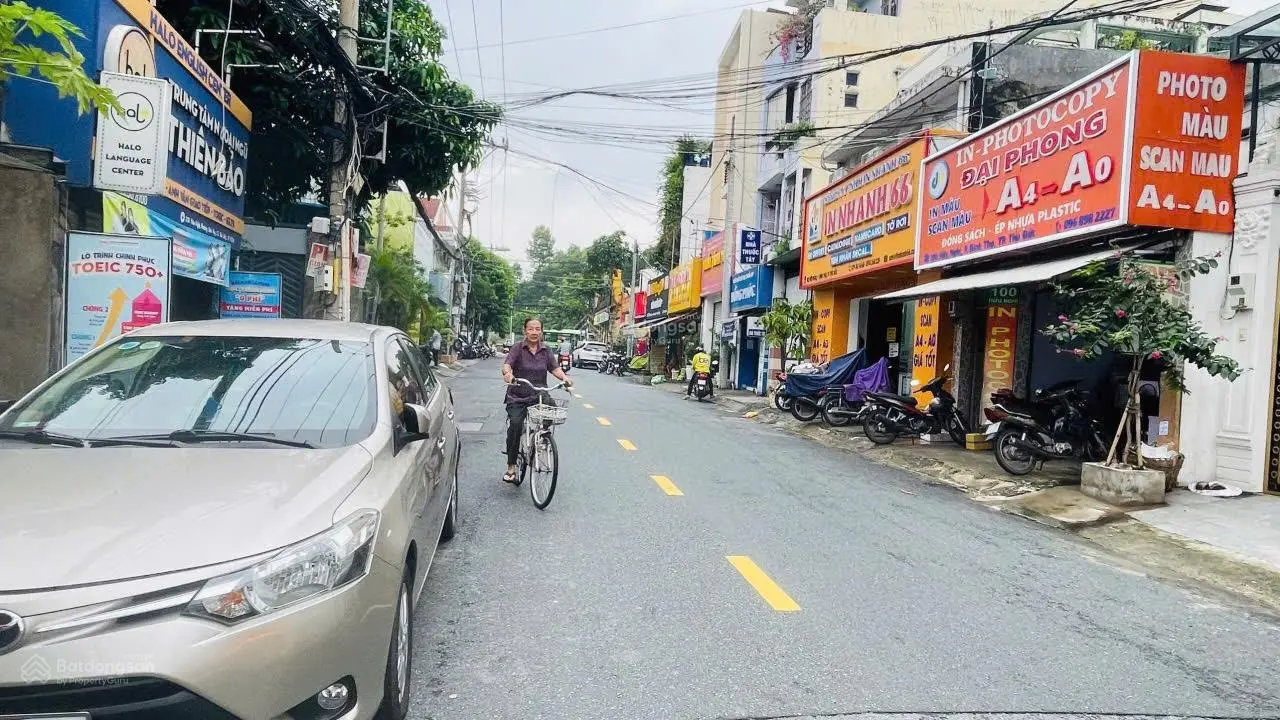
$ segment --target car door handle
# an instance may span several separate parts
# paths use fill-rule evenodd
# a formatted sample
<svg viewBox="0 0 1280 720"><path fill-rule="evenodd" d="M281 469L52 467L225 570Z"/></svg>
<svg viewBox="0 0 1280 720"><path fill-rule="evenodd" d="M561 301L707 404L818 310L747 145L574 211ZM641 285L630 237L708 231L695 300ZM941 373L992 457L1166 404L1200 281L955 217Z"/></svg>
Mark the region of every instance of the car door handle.
<svg viewBox="0 0 1280 720"><path fill-rule="evenodd" d="M445 440L443 436L442 436L437 440L436 445L437 449L443 450L445 444Z"/></svg>

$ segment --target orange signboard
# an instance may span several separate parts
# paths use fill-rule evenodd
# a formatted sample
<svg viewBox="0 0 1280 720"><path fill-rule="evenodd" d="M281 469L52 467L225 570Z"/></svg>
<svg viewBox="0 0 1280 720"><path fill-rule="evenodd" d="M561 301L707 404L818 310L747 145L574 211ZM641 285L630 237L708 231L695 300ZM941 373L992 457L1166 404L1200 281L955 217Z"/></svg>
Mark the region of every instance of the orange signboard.
<svg viewBox="0 0 1280 720"><path fill-rule="evenodd" d="M927 135L899 145L807 199L804 208L805 241L801 258L801 288L813 288L879 269L909 263L913 254L914 234L911 230L915 217L918 195L917 176L921 163L933 146L931 136Z"/></svg>
<svg viewBox="0 0 1280 720"><path fill-rule="evenodd" d="M1009 286L990 289L987 316L986 336L984 352L983 381L981 399L983 407L989 406L991 394L999 390L1011 387L1015 360L1018 324L1018 287Z"/></svg>
<svg viewBox="0 0 1280 720"><path fill-rule="evenodd" d="M1237 153L1243 98L1243 70L1223 59L1143 50L1128 55L1050 97L926 159L916 237L915 268L932 268L1057 241L1129 223L1228 233L1232 228L1231 181L1235 164L1221 155Z"/></svg>
<svg viewBox="0 0 1280 720"><path fill-rule="evenodd" d="M849 307L848 296L839 296L835 290L818 290L813 297L813 308L811 358L814 362L823 363L846 353L847 339Z"/></svg>
<svg viewBox="0 0 1280 720"><path fill-rule="evenodd" d="M1245 65L1188 54L1145 52L1138 57L1137 106L1131 162L1133 168L1129 194L1131 205L1129 221L1133 225L1160 226L1228 233L1234 230L1233 180L1240 170L1237 166L1243 122Z"/></svg>

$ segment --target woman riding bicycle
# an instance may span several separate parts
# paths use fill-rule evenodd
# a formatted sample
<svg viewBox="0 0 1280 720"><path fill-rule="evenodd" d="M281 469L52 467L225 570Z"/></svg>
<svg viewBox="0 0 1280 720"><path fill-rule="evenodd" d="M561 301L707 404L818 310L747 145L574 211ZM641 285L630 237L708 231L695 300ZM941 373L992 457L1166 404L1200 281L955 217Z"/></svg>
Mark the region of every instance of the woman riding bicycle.
<svg viewBox="0 0 1280 720"><path fill-rule="evenodd" d="M524 320L524 339L512 346L503 363L502 376L507 385L505 401L509 421L506 445L507 469L503 477L504 482L518 484L516 465L521 437L529 406L538 402L538 393L525 386L512 384L515 378L521 378L539 387L546 387L548 373L560 380L568 387L572 387L572 382L560 368L552 350L543 344L542 323L537 317L529 317Z"/></svg>

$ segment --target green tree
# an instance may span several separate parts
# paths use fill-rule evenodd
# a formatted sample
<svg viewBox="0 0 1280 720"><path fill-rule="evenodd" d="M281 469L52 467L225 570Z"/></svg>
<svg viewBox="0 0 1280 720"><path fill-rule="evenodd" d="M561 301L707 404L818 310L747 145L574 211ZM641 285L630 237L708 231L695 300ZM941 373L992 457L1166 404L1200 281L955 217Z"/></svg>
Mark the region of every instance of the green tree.
<svg viewBox="0 0 1280 720"><path fill-rule="evenodd" d="M518 283L516 310L523 315L537 315L542 318L546 329L575 329L589 320L597 297L607 292L608 285L602 277L591 275L587 251L572 245L568 250L555 253L541 266L534 270L528 279Z"/></svg>
<svg viewBox="0 0 1280 720"><path fill-rule="evenodd" d="M784 349L785 359L803 359L809 355L811 336L812 314L812 302L806 301L795 305L784 299L775 299L770 309L761 318L767 340L770 345Z"/></svg>
<svg viewBox="0 0 1280 720"><path fill-rule="evenodd" d="M18 0L0 5L0 71L7 77L0 80L1 85L10 77L42 80L54 86L60 98L72 97L82 115L93 107L101 110L120 108L111 91L92 80L83 70L85 58L74 45L75 38L85 38L79 28L51 11L34 8L27 3ZM51 44L57 49L48 49ZM41 78L32 78L33 73Z"/></svg>
<svg viewBox="0 0 1280 720"><path fill-rule="evenodd" d="M393 30L389 59L378 44L361 42L360 65L380 67L389 60L387 74L359 70L346 61L336 43L338 0L246 0L233 4L232 28L257 28L263 35L212 36L201 52L216 71L228 64L267 66L238 69L232 77L232 87L254 113L247 202L250 214L270 216L317 189L327 187L334 162L348 162L348 157L334 157L334 136L357 132L361 154L367 158L381 152L383 119L386 123L386 161L362 160L361 169L367 180L355 210L362 211L370 199L403 180L413 194L435 195L449 185L454 169L474 166L486 135L500 117L499 107L477 100L469 88L449 77L441 60L444 32L424 1L405 0L394 1ZM184 37L192 37L196 29L226 28L228 3L203 0L159 0L157 7ZM361 0L360 35L379 38L385 33L387 0ZM348 127L334 127L334 102L338 96L347 99L357 121Z"/></svg>
<svg viewBox="0 0 1280 720"><path fill-rule="evenodd" d="M711 143L687 135L676 140L669 155L663 165L659 181L659 193L658 238L657 243L646 251L646 265L664 270L670 269L678 261L680 250L681 225L684 214L684 167L711 153Z"/></svg>
<svg viewBox="0 0 1280 720"><path fill-rule="evenodd" d="M611 275L614 270L629 269L632 264L632 250L626 242L624 230L612 233L598 237L587 250L587 261L589 273L595 276L602 276Z"/></svg>
<svg viewBox="0 0 1280 720"><path fill-rule="evenodd" d="M1215 351L1221 338L1209 338L1183 301L1175 295L1180 278L1188 279L1211 271L1218 266L1216 257L1198 257L1179 263L1165 272L1126 253L1113 260L1093 262L1055 285L1055 293L1065 311L1043 331L1058 348L1087 360L1109 352L1128 357L1132 363L1127 390L1132 399L1110 447L1106 462L1112 464L1122 437L1127 437L1132 448L1138 445L1139 376L1145 361L1158 362L1163 382L1176 391L1186 392L1183 371L1185 363L1200 368L1212 376L1234 381L1242 373L1236 361ZM1136 452L1139 468L1142 464L1141 454Z"/></svg>
<svg viewBox="0 0 1280 720"><path fill-rule="evenodd" d="M371 290L375 290L378 298L375 322L396 327L406 331L430 309L431 288L423 267L414 260L411 249L387 247L372 250L368 281Z"/></svg>
<svg viewBox="0 0 1280 720"><path fill-rule="evenodd" d="M555 240L549 227L539 224L533 231L527 254L530 262L535 272L545 266L555 255Z"/></svg>
<svg viewBox="0 0 1280 720"><path fill-rule="evenodd" d="M468 240L465 251L471 261L471 287L467 299L466 318L468 327L485 331L507 332L512 314L517 282L513 269L505 260L487 249L473 237Z"/></svg>

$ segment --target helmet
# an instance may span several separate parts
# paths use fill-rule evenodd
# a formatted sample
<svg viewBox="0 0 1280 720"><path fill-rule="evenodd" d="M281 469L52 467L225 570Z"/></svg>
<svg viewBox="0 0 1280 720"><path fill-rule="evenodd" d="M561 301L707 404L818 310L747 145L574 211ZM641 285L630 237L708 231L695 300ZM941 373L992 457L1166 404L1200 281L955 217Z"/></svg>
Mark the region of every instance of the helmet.
<svg viewBox="0 0 1280 720"><path fill-rule="evenodd" d="M699 345L695 347L695 353L700 353L704 352L703 346Z"/></svg>

